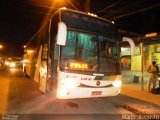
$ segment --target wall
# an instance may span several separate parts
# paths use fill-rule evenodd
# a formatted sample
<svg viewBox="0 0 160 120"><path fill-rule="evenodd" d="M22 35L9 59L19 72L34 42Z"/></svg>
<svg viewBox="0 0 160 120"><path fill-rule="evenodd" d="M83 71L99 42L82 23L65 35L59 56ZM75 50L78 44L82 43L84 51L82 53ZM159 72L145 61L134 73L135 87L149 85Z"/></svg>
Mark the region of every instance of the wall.
<svg viewBox="0 0 160 120"><path fill-rule="evenodd" d="M141 69L141 55L135 55L131 57L131 71L140 71Z"/></svg>

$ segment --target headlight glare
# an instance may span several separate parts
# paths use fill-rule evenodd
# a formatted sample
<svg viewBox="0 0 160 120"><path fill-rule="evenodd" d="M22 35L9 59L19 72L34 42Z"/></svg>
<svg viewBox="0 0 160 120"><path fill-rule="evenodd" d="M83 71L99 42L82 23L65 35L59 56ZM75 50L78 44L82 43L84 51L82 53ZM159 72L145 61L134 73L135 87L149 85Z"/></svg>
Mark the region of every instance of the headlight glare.
<svg viewBox="0 0 160 120"><path fill-rule="evenodd" d="M15 67L17 65L13 62L12 62L8 65L11 67Z"/></svg>
<svg viewBox="0 0 160 120"><path fill-rule="evenodd" d="M63 97L67 95L67 93L65 89L61 89L58 93L59 98L60 97Z"/></svg>
<svg viewBox="0 0 160 120"><path fill-rule="evenodd" d="M121 87L121 81L119 80L117 80L113 82L113 86L116 87Z"/></svg>

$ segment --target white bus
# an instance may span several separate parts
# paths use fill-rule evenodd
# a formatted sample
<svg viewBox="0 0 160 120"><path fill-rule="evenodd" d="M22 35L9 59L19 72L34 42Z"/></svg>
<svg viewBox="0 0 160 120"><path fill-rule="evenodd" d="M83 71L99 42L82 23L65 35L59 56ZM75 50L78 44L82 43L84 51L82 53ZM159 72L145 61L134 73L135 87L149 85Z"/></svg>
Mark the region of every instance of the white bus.
<svg viewBox="0 0 160 120"><path fill-rule="evenodd" d="M52 15L49 20L45 22L39 30L26 45L25 49L24 58L23 70L26 76L33 78L39 85L39 89L43 92L52 92L56 98L62 99L83 98L98 97L115 96L120 93L121 85L120 57L120 40L118 39L114 23L112 22L96 16L96 15L73 10L65 8L61 8Z"/></svg>

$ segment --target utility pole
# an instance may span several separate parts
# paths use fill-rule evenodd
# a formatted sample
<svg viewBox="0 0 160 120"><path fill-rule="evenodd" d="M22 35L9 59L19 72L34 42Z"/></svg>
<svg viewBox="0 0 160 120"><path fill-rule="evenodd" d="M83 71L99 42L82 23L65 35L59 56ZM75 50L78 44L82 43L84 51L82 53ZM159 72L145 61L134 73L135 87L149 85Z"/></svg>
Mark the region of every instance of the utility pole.
<svg viewBox="0 0 160 120"><path fill-rule="evenodd" d="M90 0L86 0L85 7L85 12L90 12Z"/></svg>
<svg viewBox="0 0 160 120"><path fill-rule="evenodd" d="M141 49L141 73L142 75L141 80L142 85L141 88L143 92L144 90L144 84L143 71L143 43L140 43Z"/></svg>

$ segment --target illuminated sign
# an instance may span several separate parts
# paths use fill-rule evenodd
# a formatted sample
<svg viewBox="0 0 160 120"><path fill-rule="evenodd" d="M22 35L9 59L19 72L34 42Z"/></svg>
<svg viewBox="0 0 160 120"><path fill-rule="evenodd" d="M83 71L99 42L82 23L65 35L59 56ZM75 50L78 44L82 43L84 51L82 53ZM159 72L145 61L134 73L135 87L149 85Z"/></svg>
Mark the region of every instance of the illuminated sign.
<svg viewBox="0 0 160 120"><path fill-rule="evenodd" d="M148 33L150 34L146 34L145 37L152 37L157 36L157 33Z"/></svg>
<svg viewBox="0 0 160 120"><path fill-rule="evenodd" d="M121 48L121 55L123 56L127 55L131 55L131 48ZM135 54L136 55L140 55L140 47L135 47L134 55Z"/></svg>
<svg viewBox="0 0 160 120"><path fill-rule="evenodd" d="M122 56L127 55L131 55L131 51L130 48L126 48L122 47L121 50L121 54Z"/></svg>

